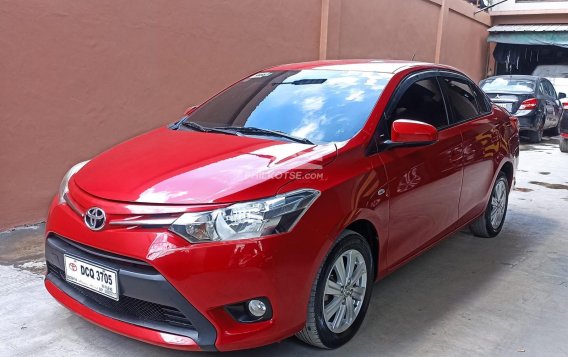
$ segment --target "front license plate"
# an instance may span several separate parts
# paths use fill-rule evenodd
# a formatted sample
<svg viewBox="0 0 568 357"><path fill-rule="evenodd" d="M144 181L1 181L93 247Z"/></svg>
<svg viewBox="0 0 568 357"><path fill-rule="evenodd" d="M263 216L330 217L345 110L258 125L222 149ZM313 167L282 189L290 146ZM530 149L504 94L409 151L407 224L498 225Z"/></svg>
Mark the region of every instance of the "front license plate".
<svg viewBox="0 0 568 357"><path fill-rule="evenodd" d="M117 271L76 258L68 255L64 255L65 271L65 276L67 281L74 284L90 290L115 300L119 300L117 275Z"/></svg>

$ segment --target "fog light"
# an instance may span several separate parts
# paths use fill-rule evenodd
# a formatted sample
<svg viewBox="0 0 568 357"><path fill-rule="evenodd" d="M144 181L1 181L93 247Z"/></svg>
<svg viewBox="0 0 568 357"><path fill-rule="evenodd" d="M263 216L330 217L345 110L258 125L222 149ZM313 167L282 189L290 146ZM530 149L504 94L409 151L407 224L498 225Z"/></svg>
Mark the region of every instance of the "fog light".
<svg viewBox="0 0 568 357"><path fill-rule="evenodd" d="M241 323L253 323L270 320L273 316L272 305L267 297L254 297L254 298L225 306L225 310L237 321Z"/></svg>
<svg viewBox="0 0 568 357"><path fill-rule="evenodd" d="M254 299L249 301L248 306L249 311L252 315L257 317L261 317L266 313L267 309L266 304L262 301Z"/></svg>

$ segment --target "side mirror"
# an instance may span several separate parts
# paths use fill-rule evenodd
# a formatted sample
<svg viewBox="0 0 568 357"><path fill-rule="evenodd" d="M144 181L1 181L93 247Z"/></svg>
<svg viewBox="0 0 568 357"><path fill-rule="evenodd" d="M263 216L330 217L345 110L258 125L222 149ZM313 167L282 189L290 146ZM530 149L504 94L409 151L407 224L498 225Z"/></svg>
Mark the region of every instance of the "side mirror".
<svg viewBox="0 0 568 357"><path fill-rule="evenodd" d="M563 99L567 97L565 93L561 92L558 93L558 97L559 101L561 99Z"/></svg>
<svg viewBox="0 0 568 357"><path fill-rule="evenodd" d="M191 106L187 108L184 113L183 116L187 116L189 115L199 107L197 106Z"/></svg>
<svg viewBox="0 0 568 357"><path fill-rule="evenodd" d="M412 147L429 145L435 143L438 139L438 132L436 128L429 124L413 120L399 119L393 122L391 130L391 140L386 142L387 148L398 147Z"/></svg>

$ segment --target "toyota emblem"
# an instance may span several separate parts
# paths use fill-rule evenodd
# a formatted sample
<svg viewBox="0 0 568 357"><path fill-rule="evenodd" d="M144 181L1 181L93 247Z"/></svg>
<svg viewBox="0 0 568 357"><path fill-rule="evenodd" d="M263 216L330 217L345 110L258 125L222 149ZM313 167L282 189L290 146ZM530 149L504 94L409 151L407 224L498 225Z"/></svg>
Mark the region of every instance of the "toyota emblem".
<svg viewBox="0 0 568 357"><path fill-rule="evenodd" d="M104 226L106 218L105 212L101 208L95 207L91 207L86 213L84 217L84 221L88 228L94 231L101 230Z"/></svg>

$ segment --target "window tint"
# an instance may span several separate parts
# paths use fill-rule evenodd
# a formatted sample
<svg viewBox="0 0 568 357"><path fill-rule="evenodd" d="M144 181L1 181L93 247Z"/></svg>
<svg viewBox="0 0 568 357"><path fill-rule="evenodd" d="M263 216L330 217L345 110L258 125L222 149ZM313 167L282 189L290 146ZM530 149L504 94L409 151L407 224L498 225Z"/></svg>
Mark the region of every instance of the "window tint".
<svg viewBox="0 0 568 357"><path fill-rule="evenodd" d="M390 116L390 122L399 119L407 119L419 121L432 125L437 128L443 127L448 125L447 117L443 99L438 83L434 77L428 79L420 80L411 85L402 96Z"/></svg>
<svg viewBox="0 0 568 357"><path fill-rule="evenodd" d="M443 81L446 87L446 91L448 95L453 114L453 118L452 123L461 122L476 117L480 115L477 105L476 100L471 88L467 82L458 79L445 77Z"/></svg>

